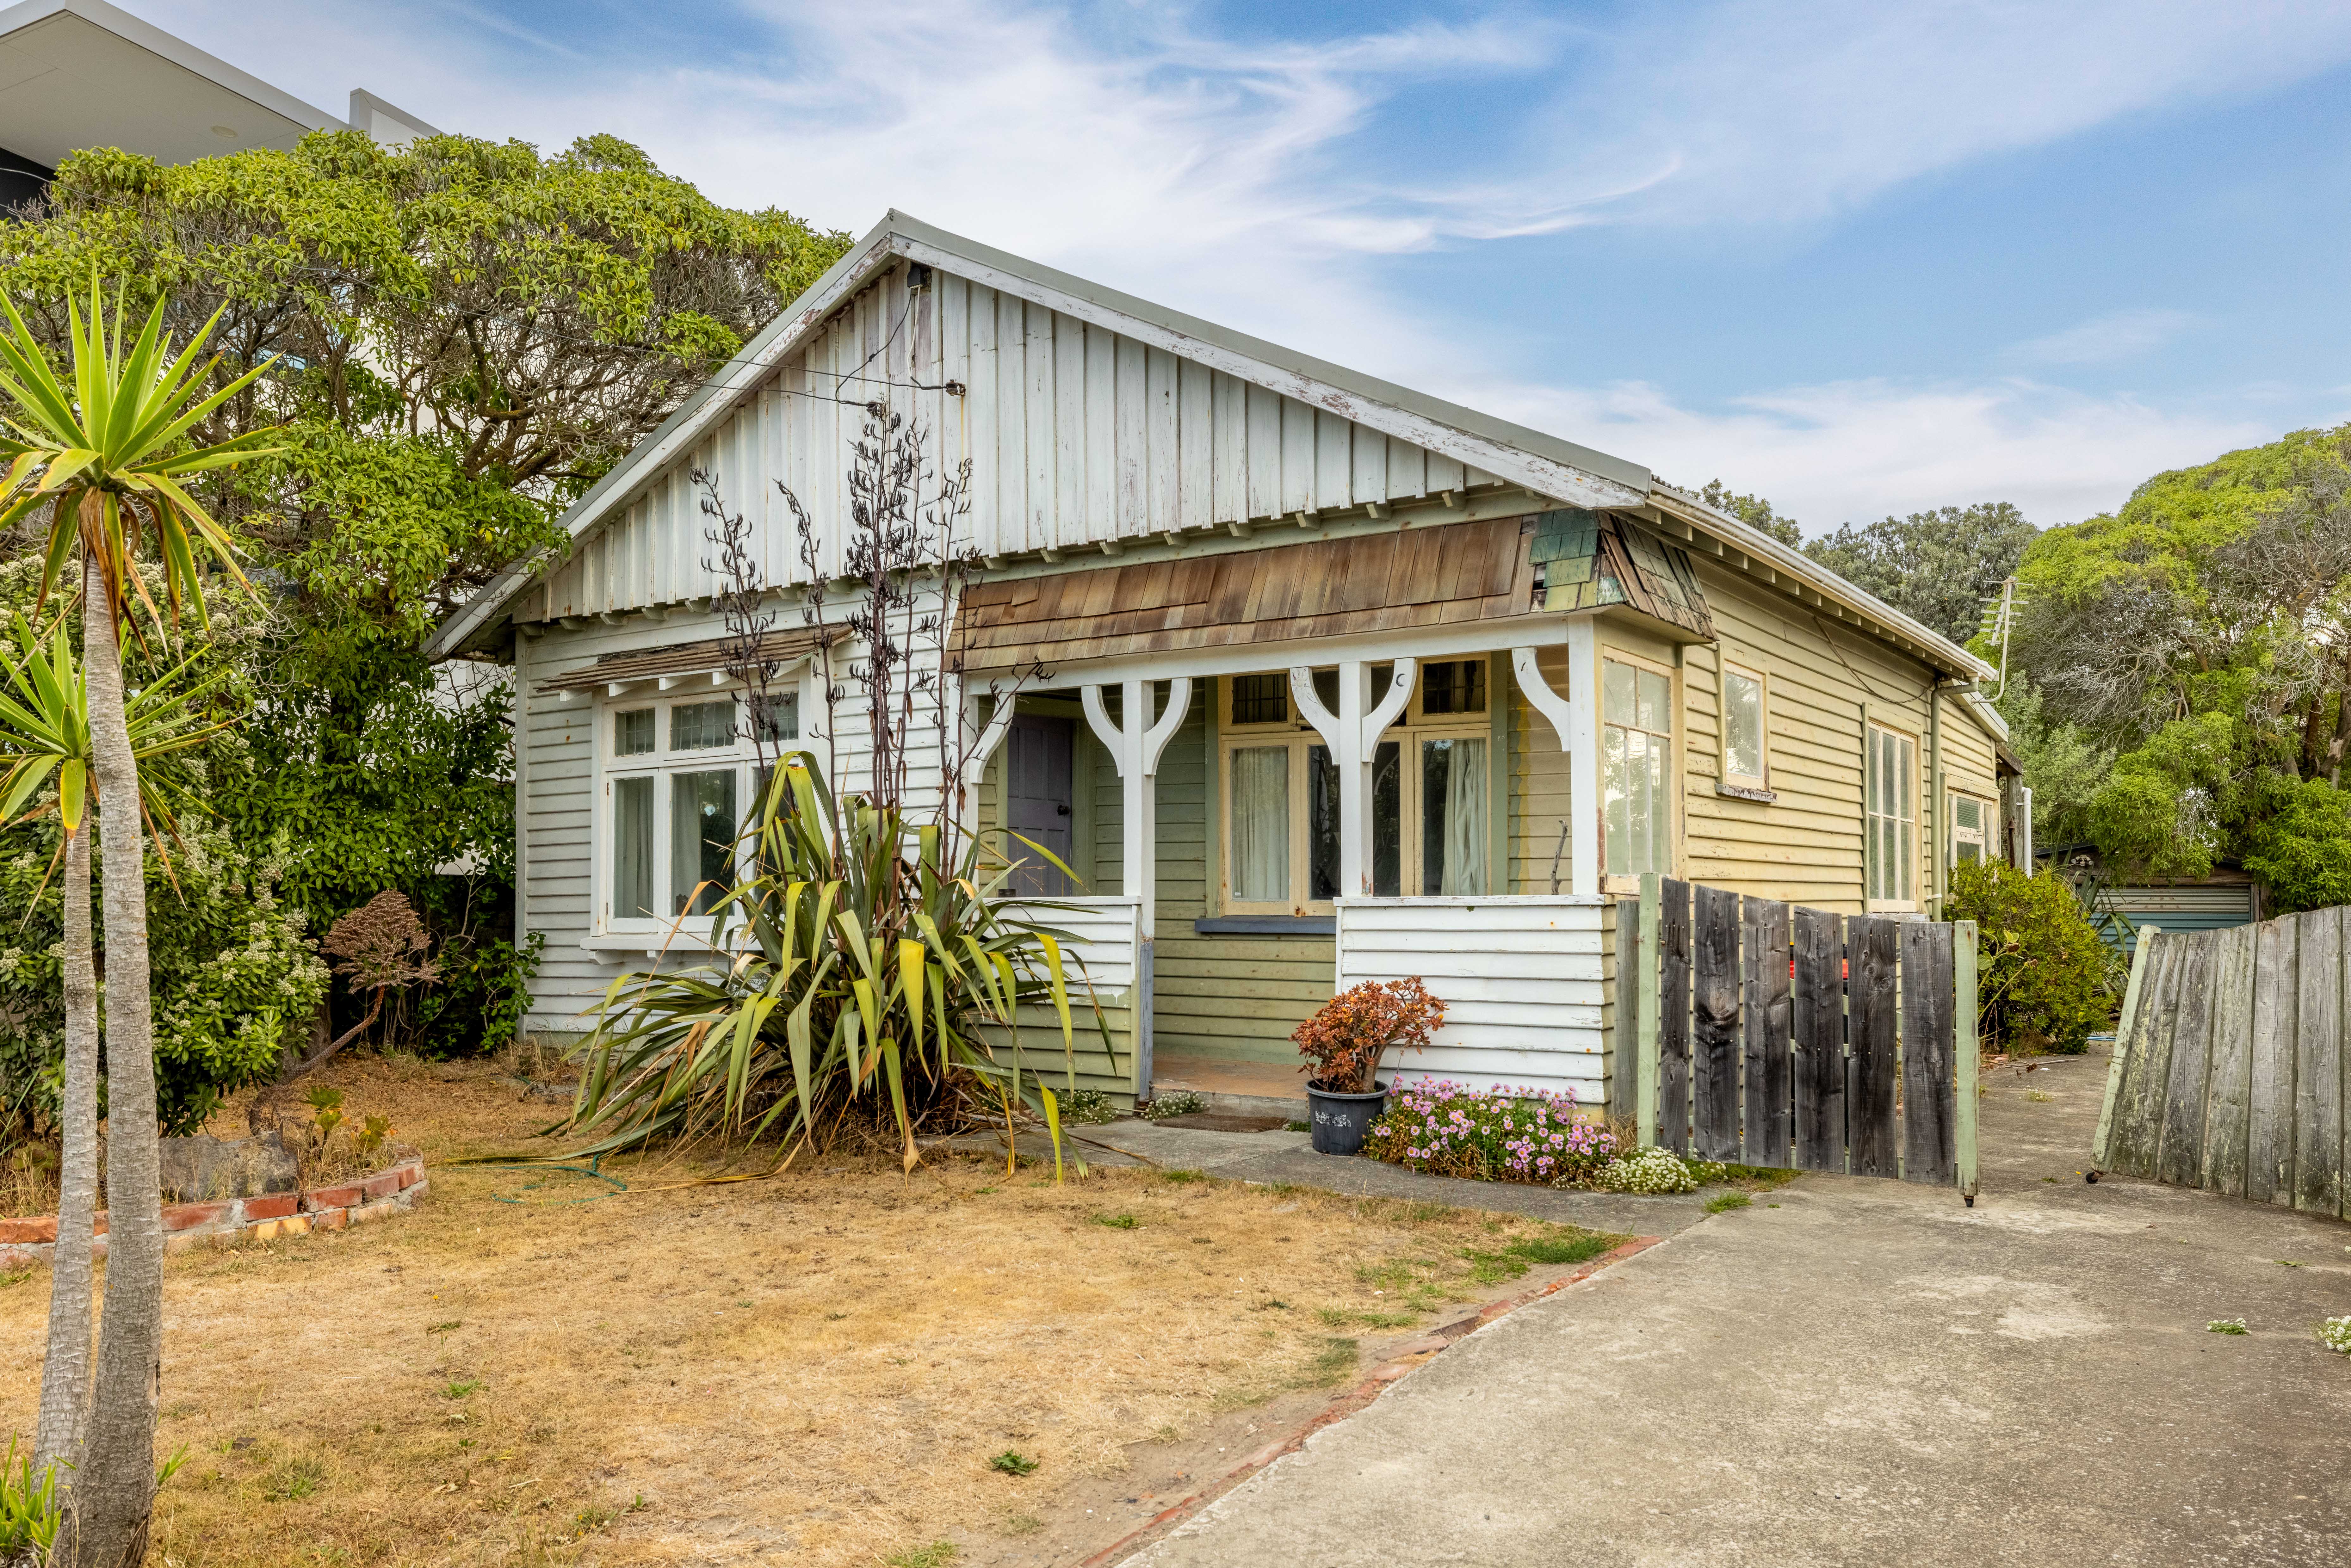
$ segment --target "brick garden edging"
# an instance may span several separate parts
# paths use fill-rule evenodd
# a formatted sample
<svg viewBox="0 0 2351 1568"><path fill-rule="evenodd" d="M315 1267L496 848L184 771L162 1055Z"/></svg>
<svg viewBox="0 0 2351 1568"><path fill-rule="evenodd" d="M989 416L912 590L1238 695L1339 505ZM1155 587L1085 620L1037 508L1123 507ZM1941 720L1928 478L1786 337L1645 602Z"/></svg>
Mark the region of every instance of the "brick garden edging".
<svg viewBox="0 0 2351 1568"><path fill-rule="evenodd" d="M167 1254L201 1245L225 1245L246 1239L260 1241L344 1228L407 1212L428 1187L421 1156L411 1156L384 1170L302 1192L167 1205L161 1211ZM12 1270L54 1260L57 1223L54 1216L0 1220L0 1268ZM108 1217L103 1210L96 1218L93 1255L106 1256Z"/></svg>

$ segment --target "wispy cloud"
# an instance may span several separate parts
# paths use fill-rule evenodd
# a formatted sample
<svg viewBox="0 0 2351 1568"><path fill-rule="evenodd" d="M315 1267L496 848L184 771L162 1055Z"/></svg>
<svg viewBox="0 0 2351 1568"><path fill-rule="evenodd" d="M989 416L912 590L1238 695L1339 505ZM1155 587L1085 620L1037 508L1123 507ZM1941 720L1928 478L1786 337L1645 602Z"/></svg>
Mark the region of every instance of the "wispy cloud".
<svg viewBox="0 0 2351 1568"><path fill-rule="evenodd" d="M1838 525L1938 505L2011 500L2039 524L2071 521L2119 506L2144 477L2274 437L2274 426L2233 412L2167 410L2130 397L2093 397L2029 380L1935 385L1871 380L1782 388L1738 398L1720 407L1695 408L1645 382L1628 382L1593 389L1508 388L1488 397L1499 413L1639 458L1670 482L1696 487L1715 476L1769 497L1813 535ZM2351 417L2351 396L2334 417Z"/></svg>
<svg viewBox="0 0 2351 1568"><path fill-rule="evenodd" d="M569 15L487 0L428 0L402 9L273 0L133 0L157 22L323 105L361 84L443 125L553 144L609 129L736 205L786 204L818 222L861 231L890 205L1081 274L1630 456L1693 484L1718 474L1821 523L1957 499L2001 495L2051 520L2116 505L2139 476L2272 434L2233 412L2196 412L2013 380L1963 385L1861 379L1767 392L1703 408L1646 383L1504 385L1487 371L1517 361L1514 324L1447 296L1447 317L1382 285L1389 257L1583 225L1651 226L1664 244L1817 223L1918 179L2175 106L2260 91L2351 60L2351 8L2275 0L2085 0L2060 7L2018 0L1597 5L1582 16L1505 5L1465 21L1371 22L1309 42L1229 37L1180 6L972 0L715 0L700 13L580 2ZM2140 309L2100 317L2014 350L2011 363L2052 372L2145 350L2189 324L2178 313Z"/></svg>
<svg viewBox="0 0 2351 1568"><path fill-rule="evenodd" d="M2108 312L2057 332L2016 344L2007 350L2007 358L2022 362L2052 366L2098 364L2126 359L2158 349L2176 340L2195 324L2194 315L2175 309L2139 308Z"/></svg>

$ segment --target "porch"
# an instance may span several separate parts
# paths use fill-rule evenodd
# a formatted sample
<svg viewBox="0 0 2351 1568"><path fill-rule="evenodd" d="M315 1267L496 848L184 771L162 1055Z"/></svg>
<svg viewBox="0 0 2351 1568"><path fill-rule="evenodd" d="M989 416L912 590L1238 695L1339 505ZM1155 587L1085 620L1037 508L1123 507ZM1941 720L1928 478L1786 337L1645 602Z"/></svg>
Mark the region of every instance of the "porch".
<svg viewBox="0 0 2351 1568"><path fill-rule="evenodd" d="M1399 1075L1566 1091L1595 1104L1605 1095L1611 908L1603 889L1603 737L1631 762L1611 800L1611 854L1658 853L1671 816L1667 676L1651 674L1656 718L1634 724L1635 668L1612 655L1605 695L1595 617L1604 612L1675 643L1713 634L1687 559L1619 519L1564 509L1326 537L1303 515L1293 540L1218 539L1177 558L981 581L965 591L950 649L979 740L967 820L1027 862L1028 892L1092 911L1111 896L1130 901L1137 994L1124 1071L1104 1060L1105 1089L1147 1092L1162 1052L1190 1079L1223 1075L1226 1093L1297 1084L1291 1031L1336 991L1364 980L1420 977L1449 1008L1447 1024L1425 1056L1392 1065Z"/></svg>

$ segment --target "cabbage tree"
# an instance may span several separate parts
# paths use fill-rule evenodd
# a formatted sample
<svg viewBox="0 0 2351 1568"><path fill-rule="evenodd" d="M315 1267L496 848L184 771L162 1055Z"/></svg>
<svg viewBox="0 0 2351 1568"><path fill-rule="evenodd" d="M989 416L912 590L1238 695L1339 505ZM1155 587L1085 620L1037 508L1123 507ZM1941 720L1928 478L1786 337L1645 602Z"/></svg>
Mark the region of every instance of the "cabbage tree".
<svg viewBox="0 0 2351 1568"><path fill-rule="evenodd" d="M49 1324L33 1468L68 1489L82 1458L89 1410L94 1270L91 1250L96 1206L99 1012L91 927L88 818L92 760L87 688L62 617L45 650L30 624L20 618L15 626L21 656L0 693L0 824L13 825L57 810L63 837L52 873L62 862L63 986L66 1019L62 1091L60 1184ZM152 759L195 747L227 727L200 722L193 704L210 686L185 682L193 659L143 687L125 706L134 757L141 764L141 810L151 823L173 822L166 775L143 766ZM47 789L54 797L27 812L26 804Z"/></svg>
<svg viewBox="0 0 2351 1568"><path fill-rule="evenodd" d="M214 386L219 360L202 357L217 316L178 352L162 329L164 304L159 300L134 341L125 344L119 306L111 327L94 277L86 313L68 299L69 368L61 379L13 302L0 296L9 326L0 341L0 529L46 516L42 600L58 584L80 595L89 734L88 772L103 842L105 1019L110 1098L108 1148L109 1267L87 1443L74 1479L63 1561L114 1567L143 1558L155 1487L153 1440L161 1362L163 1246L139 764L131 733L120 653L137 606L160 634L163 619L139 568L152 555L173 620L187 604L203 630L206 560L243 584L227 532L189 492L191 482L269 451L266 429L203 444L205 423L251 385L266 365Z"/></svg>

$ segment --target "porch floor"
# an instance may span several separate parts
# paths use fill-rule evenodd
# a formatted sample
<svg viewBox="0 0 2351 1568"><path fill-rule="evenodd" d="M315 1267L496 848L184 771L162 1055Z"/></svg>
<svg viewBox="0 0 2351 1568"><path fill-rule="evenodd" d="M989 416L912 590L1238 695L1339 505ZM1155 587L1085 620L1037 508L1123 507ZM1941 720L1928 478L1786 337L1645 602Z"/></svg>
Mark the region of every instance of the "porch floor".
<svg viewBox="0 0 2351 1568"><path fill-rule="evenodd" d="M1302 1120L1306 1108L1304 1077L1293 1065L1200 1056L1156 1054L1152 1061L1153 1096L1183 1091L1199 1093L1219 1109L1270 1114L1284 1114Z"/></svg>

